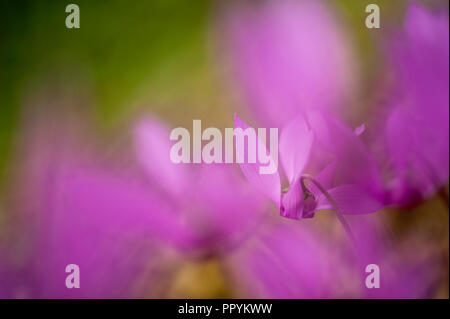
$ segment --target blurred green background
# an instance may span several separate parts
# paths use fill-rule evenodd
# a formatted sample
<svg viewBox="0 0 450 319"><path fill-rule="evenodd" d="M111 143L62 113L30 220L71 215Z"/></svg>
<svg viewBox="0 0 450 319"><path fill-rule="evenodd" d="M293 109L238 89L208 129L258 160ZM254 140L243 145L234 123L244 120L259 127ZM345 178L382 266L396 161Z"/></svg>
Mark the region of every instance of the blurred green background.
<svg viewBox="0 0 450 319"><path fill-rule="evenodd" d="M65 24L66 15L65 8L69 2L61 1L1 1L0 8L0 93L2 102L0 109L0 168L4 171L10 148L14 129L17 123L21 104L30 82L37 81L52 75L57 82L61 76L66 81L72 78L75 83L81 77L92 89L95 101L92 105L101 127L111 127L125 112L130 100L144 84L157 92L161 99L167 94L177 94L186 89L189 82L201 81L205 54L205 37L207 18L211 3L206 0L188 1L161 0L157 1L76 1L80 8L81 29L66 29Z"/></svg>

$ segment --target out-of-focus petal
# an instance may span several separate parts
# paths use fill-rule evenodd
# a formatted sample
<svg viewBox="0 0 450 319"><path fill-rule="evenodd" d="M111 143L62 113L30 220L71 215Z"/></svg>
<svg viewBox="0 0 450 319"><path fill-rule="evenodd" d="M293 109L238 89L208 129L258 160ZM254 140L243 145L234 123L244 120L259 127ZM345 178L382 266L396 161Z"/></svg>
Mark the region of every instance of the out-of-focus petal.
<svg viewBox="0 0 450 319"><path fill-rule="evenodd" d="M273 174L260 174L259 169L262 163L248 163L248 155L247 157L248 148L245 144L243 148L245 154L239 154L244 158L244 163L239 164L241 169L243 173L246 177L249 182L259 191L270 199L279 206L281 193L280 176L278 170ZM244 130L250 127L235 114L235 128L240 128ZM257 149L261 148L265 149L265 145L257 138ZM236 151L237 155L241 150L241 147L236 144Z"/></svg>
<svg viewBox="0 0 450 319"><path fill-rule="evenodd" d="M308 112L308 119L313 130L317 141L326 149L331 153L335 163L335 168L334 181L335 185L341 185L348 184L357 185L367 192L379 198L380 201L384 201L385 193L385 188L381 178L381 172L376 161L368 149L360 139L351 129L333 117L325 115L319 112Z"/></svg>
<svg viewBox="0 0 450 319"><path fill-rule="evenodd" d="M358 136L359 136L364 132L366 128L364 123L354 129L354 133Z"/></svg>
<svg viewBox="0 0 450 319"><path fill-rule="evenodd" d="M388 150L392 156L395 173L390 182L391 194L392 203L405 204L423 196L422 194L428 193L433 190L435 186L424 169L426 166L420 164L424 163L421 157L422 151L421 147L414 138L414 132L417 128L410 119L411 117L405 108L399 107L392 111L386 126L386 135Z"/></svg>
<svg viewBox="0 0 450 319"><path fill-rule="evenodd" d="M168 128L164 126L161 122L149 117L140 121L136 126L134 132L136 153L139 161L147 173L150 179L169 194L176 196L181 196L186 190L189 177L188 172L182 164L176 164L171 161L170 156L171 143L170 140L170 132Z"/></svg>
<svg viewBox="0 0 450 319"><path fill-rule="evenodd" d="M361 277L362 291L362 298L430 298L426 283L434 282L432 278L435 274L432 270L436 261L429 257L425 261L423 256L418 256L417 252L421 250L417 240L423 243L421 239L414 239L410 237L405 241L404 246L397 241L393 241L392 235L381 214L369 214L365 215L353 216L347 215L346 219L350 226L357 241L355 249L357 249L357 256L359 261L358 268ZM365 267L370 264L374 264L378 266L380 271L380 287L375 289L367 289L364 285L364 280L369 275L365 271Z"/></svg>
<svg viewBox="0 0 450 319"><path fill-rule="evenodd" d="M310 233L302 223L287 224L278 225L266 232L261 232L253 244L242 248L243 255L239 255L235 266L238 272L237 279L246 286L249 294L255 298L327 298L332 292L332 281L327 281L327 274L331 269L327 268L331 265L327 259L327 251L314 234ZM339 267L339 261L333 260L335 269Z"/></svg>
<svg viewBox="0 0 450 319"><path fill-rule="evenodd" d="M53 180L46 191L47 195L46 211L38 211L39 216L35 216L36 224L45 223L44 229L35 229L34 252L31 269L36 287L36 296L48 298L95 297L117 297L133 294L133 286L138 278L145 275L145 267L151 256L159 253L154 247L172 245L180 248L188 246L192 237L187 232L171 209L148 189L128 179L104 172L103 170L84 167L66 167L53 172ZM69 263L79 265L81 282L79 289L69 289L65 288L66 267Z"/></svg>
<svg viewBox="0 0 450 319"><path fill-rule="evenodd" d="M342 27L328 6L321 1L302 1L278 0L250 5L237 4L226 18L226 28L229 46L238 78L254 114L267 125L281 128L302 111L307 108L337 109L355 88L355 68L351 45Z"/></svg>
<svg viewBox="0 0 450 319"><path fill-rule="evenodd" d="M372 213L381 210L385 206L383 202L380 201L366 192L360 187L353 185L343 185L328 190L328 192L337 204L340 211L345 214L363 214ZM320 195L318 199L318 207L327 207L326 203L330 204L326 199L324 195ZM331 204L328 208L332 208Z"/></svg>
<svg viewBox="0 0 450 319"><path fill-rule="evenodd" d="M391 197L393 202L399 204L410 203L430 196L439 188L448 183L449 171L449 40L448 17L448 10L433 12L413 1L408 8L403 29L390 44L388 56L395 73L398 93L388 102L391 109L384 128L387 148L392 158L393 170L390 182Z"/></svg>
<svg viewBox="0 0 450 319"><path fill-rule="evenodd" d="M282 131L280 137L280 159L287 177L290 185L295 184L307 163L313 141L313 132L308 127L303 116L301 115L290 122Z"/></svg>
<svg viewBox="0 0 450 319"><path fill-rule="evenodd" d="M104 227L111 231L127 230L133 232L147 234L152 238L166 243L177 244L187 243L190 237L187 231L180 222L176 207L169 204L148 188L126 177L115 176L99 169L81 167L65 169L58 183L58 192L54 198L59 200L57 209L62 213L66 214L68 218L83 218L95 227Z"/></svg>
<svg viewBox="0 0 450 319"><path fill-rule="evenodd" d="M204 247L215 250L232 248L254 233L257 227L261 222L264 216L264 206L269 202L255 188L242 177L237 166L226 164L203 165L196 181L196 190L195 195L186 202L186 206L196 208L189 212L189 217L187 221L191 227L197 231L198 235L203 241Z"/></svg>

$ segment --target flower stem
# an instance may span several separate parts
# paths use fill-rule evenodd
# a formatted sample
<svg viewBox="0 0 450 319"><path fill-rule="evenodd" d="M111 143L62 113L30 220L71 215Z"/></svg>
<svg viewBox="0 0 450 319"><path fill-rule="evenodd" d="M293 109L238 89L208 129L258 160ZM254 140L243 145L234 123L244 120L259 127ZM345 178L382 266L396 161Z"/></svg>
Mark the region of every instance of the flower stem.
<svg viewBox="0 0 450 319"><path fill-rule="evenodd" d="M357 248L356 239L350 227L339 208L338 205L329 192L315 179L311 175L307 174L303 174L300 179L301 186L303 191L307 189L304 183L306 180L310 180L321 192L326 198L332 207L337 217L348 237L352 245L355 250Z"/></svg>

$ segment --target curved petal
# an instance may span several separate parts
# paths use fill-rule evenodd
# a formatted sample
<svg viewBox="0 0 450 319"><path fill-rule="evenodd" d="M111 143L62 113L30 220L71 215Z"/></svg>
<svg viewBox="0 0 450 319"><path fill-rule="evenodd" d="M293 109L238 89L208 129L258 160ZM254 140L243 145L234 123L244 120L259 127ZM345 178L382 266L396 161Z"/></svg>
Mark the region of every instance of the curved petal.
<svg viewBox="0 0 450 319"><path fill-rule="evenodd" d="M239 252L235 262L232 266L236 272L236 277L240 284L244 284L253 298L327 298L332 296L332 281L328 280L327 275L331 269L335 270L341 266L339 260L330 254L331 250L326 247L323 240L319 240L319 236L303 223L292 223L277 224L266 232L261 232L255 236L257 240L247 247L243 247ZM332 258L333 262L329 262Z"/></svg>
<svg viewBox="0 0 450 319"><path fill-rule="evenodd" d="M357 185L371 193L379 196L380 200L384 199L385 189L381 177L381 173L375 159L366 146L356 134L348 127L343 123L331 116L323 114L320 112L308 112L308 119L318 142L326 149L330 152L335 160L335 170L334 181L336 185L343 185L348 184Z"/></svg>
<svg viewBox="0 0 450 319"><path fill-rule="evenodd" d="M207 248L220 249L233 247L252 234L265 216L264 209L269 203L241 174L238 167L234 165L225 164L203 165L197 178L196 187L197 191L187 204L192 210L189 215L189 224L199 233L199 237L204 239L203 243ZM198 207L195 210L191 207ZM194 198L195 202L191 202Z"/></svg>
<svg viewBox="0 0 450 319"><path fill-rule="evenodd" d="M372 213L380 210L385 207L385 204L377 199L376 197L372 196L359 187L354 185L343 185L328 190L328 192L337 204L340 211L345 214L363 214ZM318 209L332 209L332 207L323 194L318 197Z"/></svg>
<svg viewBox="0 0 450 319"><path fill-rule="evenodd" d="M188 173L183 165L173 163L170 158L170 130L159 121L148 116L146 119L140 121L136 126L134 130L134 135L135 149L139 161L151 180L169 194L180 197L187 187L189 177Z"/></svg>
<svg viewBox="0 0 450 319"><path fill-rule="evenodd" d="M247 147L241 147L236 143L236 154L244 158L244 163L239 164L241 169L243 173L246 177L249 182L259 191L270 199L279 206L280 200L281 191L280 178L278 170L273 174L260 174L259 168L261 164L256 162L257 163L248 163L247 159L248 159L247 153L248 149ZM240 128L245 130L250 127L236 115L235 116L235 128ZM257 148L265 148L265 146L258 138ZM244 154L241 154L242 150L244 150Z"/></svg>
<svg viewBox="0 0 450 319"><path fill-rule="evenodd" d="M313 140L313 132L308 127L304 117L300 115L290 122L282 131L280 137L280 159L287 177L290 185L294 185L297 181L308 161Z"/></svg>
<svg viewBox="0 0 450 319"><path fill-rule="evenodd" d="M333 188L334 184L334 178L336 166L336 161L333 161L333 162L326 166L322 171L318 173L315 179L324 189L328 189ZM318 188L314 183L310 183L308 187L315 197L317 198L321 195L321 191Z"/></svg>
<svg viewBox="0 0 450 319"><path fill-rule="evenodd" d="M302 190L299 183L295 183L285 194L282 195L282 202L280 206L280 215L287 218L296 219L301 219L302 217L304 205Z"/></svg>

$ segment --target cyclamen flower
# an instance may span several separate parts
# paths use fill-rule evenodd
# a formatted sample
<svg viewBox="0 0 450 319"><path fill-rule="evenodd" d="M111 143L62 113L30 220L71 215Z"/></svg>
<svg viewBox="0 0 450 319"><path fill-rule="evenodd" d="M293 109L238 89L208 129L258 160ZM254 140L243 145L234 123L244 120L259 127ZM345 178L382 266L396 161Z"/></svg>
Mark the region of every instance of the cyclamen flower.
<svg viewBox="0 0 450 319"><path fill-rule="evenodd" d="M337 20L327 6L317 1L268 1L258 6L238 7L229 14L226 26L228 41L237 74L256 119L260 119L263 123L280 129L280 159L290 186L286 193L282 192L279 174L260 176L251 164L241 165L242 170L252 184L274 202L279 207L281 216L297 219L312 217L317 210L338 206L340 211L349 214L374 212L384 206L386 200L377 166L370 154L354 133L332 115L344 104L348 95L352 92L355 75L350 43ZM235 122L235 127L248 127L237 118ZM314 174L304 175L311 169Z"/></svg>
<svg viewBox="0 0 450 319"><path fill-rule="evenodd" d="M169 157L171 145L169 138L171 132L162 122L150 117L148 117L139 121L134 130L135 146L136 153L144 173L153 186L153 190L164 198L192 233L191 245L191 252L197 252L201 254L218 254L232 248L251 234L254 229L260 222L263 216L261 212L264 206L262 199L237 173L232 165L222 164L197 164L190 165L173 163Z"/></svg>
<svg viewBox="0 0 450 319"><path fill-rule="evenodd" d="M19 261L8 263L6 267L16 275L5 279L9 281L8 298L110 298L129 297L143 292L136 290L136 280L151 280L157 287L158 279L164 272L163 263L154 264L155 258L161 255L163 245L183 246L189 235L167 205L160 199L143 183L127 174L108 169L105 162L99 160L100 156L88 150L88 143L79 136L81 131L78 127L68 134L68 127L77 125L63 125L65 117L46 117L45 126L40 118L33 118L34 125L28 123L22 151L24 161L20 168L20 194L22 199L14 209L22 221L16 226L19 231L14 236L21 236L19 241L14 239L8 247L17 253ZM80 289L66 289L66 267L71 263L80 267ZM30 248L25 251L19 243L28 243Z"/></svg>
<svg viewBox="0 0 450 319"><path fill-rule="evenodd" d="M389 116L385 125L385 135L387 150L393 161L393 171L389 186L392 196L392 203L407 204L422 198L427 198L434 194L436 190L448 183L449 175L449 33L448 9L438 12L432 12L418 3L412 2L408 8L403 29L393 40L387 53L392 63L396 84L396 94L391 98Z"/></svg>
<svg viewBox="0 0 450 319"><path fill-rule="evenodd" d="M186 226L197 233L194 247L203 255L219 257L224 264L225 271L232 274L244 289L253 296L278 298L283 297L332 297L340 294L335 288L332 280L328 280L329 274L338 270L342 271L347 266L351 267L354 260L340 257L336 250L342 249L342 256L349 256L344 253L347 246L342 242L324 242L324 238L310 229L293 227L262 215L263 206L257 194L250 189L244 181L240 181L234 174L232 165L228 166L214 164L195 167L171 163L168 158L170 147L168 142L169 130L159 121L148 117L139 122L135 130L136 143L135 147L141 164L151 181L159 180L160 194L174 204L174 209L187 221ZM319 114L312 112L308 118L314 123L323 120ZM316 135L327 140L328 132L324 129ZM259 175L259 168L256 163L253 167L259 176L271 179L271 175ZM329 169L330 175L328 185L333 186L335 181ZM265 293L261 295L255 288L263 286ZM298 126L292 126L293 134L299 133ZM301 159L301 152L297 152L295 159ZM357 135L350 131L350 140ZM355 296L359 292L352 291L348 293ZM189 250L184 250L185 256L189 256ZM311 186L316 194L321 193ZM324 208L328 204L324 200ZM336 133L341 131L336 127ZM352 154L357 160L357 154ZM346 131L342 129L344 136Z"/></svg>
<svg viewBox="0 0 450 319"><path fill-rule="evenodd" d="M356 225L354 229L364 244L357 248L361 260L357 261L345 250L349 247L342 241L326 241L331 238L319 234L305 226L288 224L282 221L262 216L262 207L258 196L235 178L232 165L225 171L223 165L199 166L197 170L211 173L207 175L199 174L189 166L171 163L167 157L170 147L167 137L169 132L162 123L154 119L146 118L137 125L135 133L137 155L151 180L160 180L161 194L175 204L173 209L195 223L185 225L197 232L196 246L199 251L219 258L224 264L226 273L230 273L243 289L252 296L276 298L294 298L305 297L310 298L360 295L358 289L341 292L336 286L336 279L329 278L330 274L339 274L339 283L349 279L343 275L347 267L359 267L358 262L375 261L388 267L393 262L386 256L381 233L368 225ZM303 152L294 152L299 148L290 148L292 139L299 139L298 144L305 145L302 141L311 139L310 148L328 147L327 156L333 152L347 155L342 161L348 161L351 157L355 162L354 169L361 168L358 174L345 176L349 184L340 184L346 180L332 169L339 166L339 161L329 165L317 178L337 200L345 213L366 213L378 209L382 204L375 196L374 180L364 181L370 173L373 163L355 133L316 112L310 112L307 119L317 128L307 135L302 130L308 129L297 124L286 127L286 136L282 131L281 152L288 157L281 161L291 174L300 176L302 169L294 165L307 160L308 155L304 156ZM259 175L259 163L251 164L242 164L243 170L255 178L248 179L267 195L278 199L279 205L289 205L285 211L286 217L303 214L301 191L297 186L280 200L280 188L276 189L273 185L279 185L279 174ZM309 185L311 192L317 195L319 204L315 209L331 207L319 189L313 185ZM378 291L378 296L387 296L401 285L394 279L396 271L386 271L386 276L392 276L391 290ZM236 117L236 127L247 128L246 124ZM356 276L350 278L351 281L361 282L357 269ZM417 290L398 293L405 297ZM195 184L196 197L188 187ZM341 136L338 143L330 137ZM204 215L196 210L203 208ZM314 151L304 150L306 154ZM362 133L360 127L356 133ZM185 211L188 206L191 211Z"/></svg>
<svg viewBox="0 0 450 319"><path fill-rule="evenodd" d="M385 206L385 196L376 163L355 133L336 120L317 111L309 111L299 116L283 129L280 136L279 148L281 163L289 183L289 188L286 192L282 192L280 174L264 175L258 174L259 163L246 163L240 164L242 170L248 181L275 203L280 210L280 214L285 217L296 219L313 217L316 210L332 208L346 214L361 214L374 212ZM304 174L310 157L315 157L325 161L321 171L314 178ZM248 125L236 116L235 121L235 127L247 129ZM265 146L259 141L258 148Z"/></svg>

